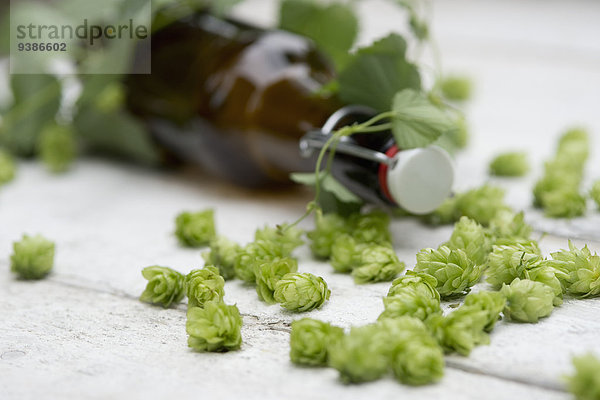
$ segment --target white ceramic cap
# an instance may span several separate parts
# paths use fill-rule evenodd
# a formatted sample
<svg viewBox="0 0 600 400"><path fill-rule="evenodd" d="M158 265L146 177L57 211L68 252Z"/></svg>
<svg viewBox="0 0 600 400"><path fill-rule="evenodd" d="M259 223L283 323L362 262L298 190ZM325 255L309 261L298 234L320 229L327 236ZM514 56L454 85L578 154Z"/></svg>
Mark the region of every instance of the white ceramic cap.
<svg viewBox="0 0 600 400"><path fill-rule="evenodd" d="M448 153L436 145L431 147L400 151L396 156L397 160L396 164L388 169L387 176L387 182L389 193L399 206L411 213L418 214L424 214L435 211L451 193L454 179L454 164Z"/></svg>

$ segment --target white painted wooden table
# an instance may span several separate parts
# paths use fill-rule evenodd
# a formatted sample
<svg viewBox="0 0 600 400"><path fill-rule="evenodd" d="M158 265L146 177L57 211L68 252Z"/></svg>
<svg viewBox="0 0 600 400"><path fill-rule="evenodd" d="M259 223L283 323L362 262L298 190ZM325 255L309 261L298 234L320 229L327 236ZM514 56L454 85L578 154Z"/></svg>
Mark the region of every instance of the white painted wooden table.
<svg viewBox="0 0 600 400"><path fill-rule="evenodd" d="M248 242L257 226L293 220L302 212L310 194L300 189L285 193L247 192L203 176L157 172L96 160L81 160L71 173L57 177L48 175L38 164L22 163L17 180L0 190L0 399L158 399L162 398L259 399L405 398L424 399L568 399L559 378L570 370L570 355L592 350L600 355L600 299L569 301L537 325L500 322L491 336L491 345L476 348L470 357L447 356L446 376L439 384L415 389L400 385L390 378L356 387L339 383L335 370L296 368L288 360L289 321L307 315L347 327L374 321L383 308L381 300L390 283L356 286L350 276L334 274L330 265L313 261L306 246L299 251L300 269L322 275L332 288L332 299L321 309L301 316L259 302L254 290L236 281L226 283L226 302L238 304L244 319L242 350L226 354L197 354L186 348L185 305L166 311L137 301L145 283L139 272L143 266L165 264L184 272L203 265L198 251L179 248L172 234L174 216L183 209L216 208L218 231L237 241ZM516 209L526 208L528 220L540 231L551 232L540 243L546 253L566 246L567 236L578 237L600 252L600 213L590 210L588 217L571 221L549 221L530 208L531 188L543 160L551 155L559 131L575 122L587 125L593 134L593 156L588 167L588 179L600 178L600 3L592 1L437 1L434 23L446 70L469 74L477 85L468 113L475 135L470 148L458 157L458 190L489 180L484 171L492 154L517 147L531 151L535 169L526 180L492 180L508 189L508 200ZM38 282L16 282L8 271L11 243L25 233L41 233L57 242L56 268L48 279ZM411 266L420 247L436 246L448 238L451 228L428 228L412 220L393 221L394 243L399 256ZM379 0L362 4L366 32L365 40L394 28L400 16ZM242 16L252 16L267 23L274 18L272 1L250 0L236 11Z"/></svg>

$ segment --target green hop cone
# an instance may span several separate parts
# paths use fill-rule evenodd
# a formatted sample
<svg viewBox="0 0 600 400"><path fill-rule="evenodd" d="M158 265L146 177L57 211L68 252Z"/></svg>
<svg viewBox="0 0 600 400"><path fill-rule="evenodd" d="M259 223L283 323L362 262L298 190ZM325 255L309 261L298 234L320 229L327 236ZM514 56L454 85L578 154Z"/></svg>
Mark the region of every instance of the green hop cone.
<svg viewBox="0 0 600 400"><path fill-rule="evenodd" d="M527 243L523 242L502 242L508 244L504 245L497 245L493 246L493 250L488 257L487 270L486 269L487 280L485 280L498 290L503 284L509 284L517 277L522 278L525 270L534 268L540 266L543 260L539 248L535 242L531 242Z"/></svg>
<svg viewBox="0 0 600 400"><path fill-rule="evenodd" d="M594 201L599 209L600 209L600 180L598 180L594 182L590 191L590 196ZM2 182L1 173L1 171L0 174L0 182ZM0 172L2 169L0 166ZM1 161L0 160L0 164L1 166Z"/></svg>
<svg viewBox="0 0 600 400"><path fill-rule="evenodd" d="M399 273L403 272L405 268L405 264L399 261L397 256L393 249L385 246L371 244L361 252L361 265L352 270L352 275L357 284L380 282L393 280Z"/></svg>
<svg viewBox="0 0 600 400"><path fill-rule="evenodd" d="M248 244L238 252L235 258L234 267L235 276L245 282L254 284L256 281L255 271L256 269L256 265L279 258L288 256L289 254L285 252L281 245L277 242L266 240L258 240Z"/></svg>
<svg viewBox="0 0 600 400"><path fill-rule="evenodd" d="M456 221L460 216L460 212L457 208L457 197L453 197L445 199L443 203L436 210L429 214L423 216L422 219L424 222L430 225L445 225L450 224Z"/></svg>
<svg viewBox="0 0 600 400"><path fill-rule="evenodd" d="M379 320L390 318L398 318L404 316L409 316L424 320L431 314L441 313L440 302L440 296L435 288L437 285L437 280L433 277L427 274L416 273L412 271L407 271L406 275L393 281L392 286L388 292L388 296L383 298L384 306L384 310L379 317Z"/></svg>
<svg viewBox="0 0 600 400"><path fill-rule="evenodd" d="M332 248L334 243L339 236L349 231L345 220L337 214L333 213L325 214L317 213L315 221L315 229L307 233L307 237L311 240L310 247L312 252L315 257L324 259L328 259L331 255Z"/></svg>
<svg viewBox="0 0 600 400"><path fill-rule="evenodd" d="M40 134L38 145L38 151L41 158L44 163L50 171L57 173L65 172L69 168L76 156L77 151L74 131L70 127L54 124L50 124L44 128Z"/></svg>
<svg viewBox="0 0 600 400"><path fill-rule="evenodd" d="M277 282L275 286L274 298L276 302L280 303L282 307L292 311L303 312L312 310L321 306L325 301L329 299L331 292L328 288L326 282L321 278L309 273L288 273Z"/></svg>
<svg viewBox="0 0 600 400"><path fill-rule="evenodd" d="M221 301L224 296L224 278L219 274L219 270L213 266L206 266L205 268L193 270L185 277L185 284L186 292L188 299L188 307L203 307L206 302L213 301Z"/></svg>
<svg viewBox="0 0 600 400"><path fill-rule="evenodd" d="M444 244L451 249L460 249L464 250L468 257L477 264L480 265L484 264L491 250L491 244L484 229L481 225L467 217L461 217L459 221L455 224L453 232L449 241Z"/></svg>
<svg viewBox="0 0 600 400"><path fill-rule="evenodd" d="M468 78L459 76L450 76L445 78L440 81L440 88L443 94L447 99L457 101L463 101L467 100L471 97L472 87L471 81Z"/></svg>
<svg viewBox="0 0 600 400"><path fill-rule="evenodd" d="M524 279L515 278L515 280L509 285L504 284L500 292L508 299L504 311L504 315L513 320L523 322L536 323L541 318L550 315L554 307L553 304L555 296L554 292L552 288L542 283Z"/></svg>
<svg viewBox="0 0 600 400"><path fill-rule="evenodd" d="M470 306L478 308L487 313L486 318L486 323L484 329L487 332L491 332L500 317L500 313L504 310L506 303L506 299L502 293L486 291L481 291L477 293L471 293L467 295L464 302L465 306Z"/></svg>
<svg viewBox="0 0 600 400"><path fill-rule="evenodd" d="M429 317L425 322L434 337L446 352L456 352L467 357L475 346L489 343L489 337L485 331L485 329L489 322L489 312L478 306L463 305L446 316L435 314Z"/></svg>
<svg viewBox="0 0 600 400"><path fill-rule="evenodd" d="M55 247L54 243L46 239L40 235L33 236L23 235L21 241L13 242L13 253L11 256L11 271L16 274L22 279L31 280L42 279L49 273L53 267L54 261Z"/></svg>
<svg viewBox="0 0 600 400"><path fill-rule="evenodd" d="M241 333L242 319L236 305L231 306L219 301L210 301L205 303L203 308L197 307L189 307L187 314L186 330L189 336L188 341L189 347L201 352L220 352L239 349L242 341Z"/></svg>
<svg viewBox="0 0 600 400"><path fill-rule="evenodd" d="M274 294L276 283L285 275L292 272L296 272L298 267L296 260L288 257L277 258L259 264L255 264L256 290L259 298L269 304L275 304Z"/></svg>
<svg viewBox="0 0 600 400"><path fill-rule="evenodd" d="M218 268L220 275L226 280L233 279L235 275L234 265L237 254L240 252L241 248L238 244L230 240L223 236L218 236L210 241L210 250L203 252L202 256L207 265L212 265Z"/></svg>
<svg viewBox="0 0 600 400"><path fill-rule="evenodd" d="M262 229L258 229L255 233L255 241L259 241L261 240L274 242L280 244L283 254L291 254L293 250L304 243L301 237L304 233L301 229L294 227L290 227L286 224L283 224L277 228L266 226Z"/></svg>
<svg viewBox="0 0 600 400"><path fill-rule="evenodd" d="M437 290L442 297L446 297L463 293L480 280L483 268L483 265L476 265L467 255L463 250L458 249L452 250L446 246L440 246L437 250L431 249L423 249L417 255L417 263L413 271L417 272L426 273L436 278L437 282Z"/></svg>
<svg viewBox="0 0 600 400"><path fill-rule="evenodd" d="M214 212L211 208L200 212L183 212L178 215L175 222L176 224L175 234L181 245L188 247L201 247L209 244L211 240L215 238L216 232L215 234Z"/></svg>
<svg viewBox="0 0 600 400"><path fill-rule="evenodd" d="M507 177L520 177L525 175L529 170L529 164L527 160L527 153L523 152L511 152L507 153L501 154L494 158L490 164L489 170L491 175Z"/></svg>
<svg viewBox="0 0 600 400"><path fill-rule="evenodd" d="M539 266L530 269L526 269L523 274L522 279L527 279L542 283L552 288L555 295L554 302L555 307L561 305L563 301L563 294L565 290L561 281L563 281L568 278L567 274L552 266L552 261L543 260Z"/></svg>
<svg viewBox="0 0 600 400"><path fill-rule="evenodd" d="M352 235L358 243L366 243L389 244L391 241L391 234L389 229L390 221L390 216L382 211L376 210L369 213L363 214L355 214L351 215L348 221Z"/></svg>
<svg viewBox="0 0 600 400"><path fill-rule="evenodd" d="M600 257L596 254L593 255L587 246L581 249L577 249L570 240L569 243L569 250L562 250L551 254L552 260L547 262L552 267L564 273L564 275L557 275L562 282L569 294L580 297L587 297L598 296L600 293Z"/></svg>
<svg viewBox="0 0 600 400"><path fill-rule="evenodd" d="M371 381L375 380L383 376L389 369L389 346L387 343L387 333L377 324L371 324L359 327L353 327L350 332L331 345L329 349L329 365L340 373L340 378L343 382L350 383L357 383Z"/></svg>
<svg viewBox="0 0 600 400"><path fill-rule="evenodd" d="M328 362L330 346L344 336L344 332L342 328L337 327L325 322L309 318L305 318L291 322L290 342L290 358L292 362L299 365L316 366L326 366Z"/></svg>
<svg viewBox="0 0 600 400"><path fill-rule="evenodd" d="M478 188L467 191L457 196L456 203L456 208L458 211L458 215L466 216L474 220L484 226L488 226L492 219L501 211L511 210L504 202L505 191L501 188L485 184Z"/></svg>
<svg viewBox="0 0 600 400"><path fill-rule="evenodd" d="M569 188L563 188L561 189L552 191L542 194L542 205L546 216L554 218L572 218L584 215L587 208L587 198L577 190L573 190Z"/></svg>
<svg viewBox="0 0 600 400"><path fill-rule="evenodd" d="M7 152L0 148L0 186L9 182L13 180L16 172L16 168L15 163L11 155Z"/></svg>
<svg viewBox="0 0 600 400"><path fill-rule="evenodd" d="M381 328L387 335L386 341L392 369L397 379L404 384L415 385L422 385L438 381L443 376L444 366L444 354L437 342L431 335L426 326L420 319L406 316L391 320L386 320L379 322Z"/></svg>
<svg viewBox="0 0 600 400"><path fill-rule="evenodd" d="M574 395L576 400L596 400L600 399L600 360L592 352L578 357L573 357L574 375L566 376L564 378L566 382L568 391Z"/></svg>
<svg viewBox="0 0 600 400"><path fill-rule="evenodd" d="M143 269L142 272L143 277L148 281L146 288L140 297L140 300L148 303L161 305L165 308L169 308L173 304L179 303L185 295L185 276L171 268L158 266L151 266Z"/></svg>
<svg viewBox="0 0 600 400"><path fill-rule="evenodd" d="M341 234L334 242L331 251L331 264L336 271L344 273L350 272L361 264L362 260L362 251L367 248L369 244L363 243L358 243L353 237L348 234Z"/></svg>
<svg viewBox="0 0 600 400"><path fill-rule="evenodd" d="M515 239L528 240L533 230L531 226L524 221L524 213L522 212L515 214L513 212L504 210L498 213L490 222L490 231L496 240L501 239Z"/></svg>

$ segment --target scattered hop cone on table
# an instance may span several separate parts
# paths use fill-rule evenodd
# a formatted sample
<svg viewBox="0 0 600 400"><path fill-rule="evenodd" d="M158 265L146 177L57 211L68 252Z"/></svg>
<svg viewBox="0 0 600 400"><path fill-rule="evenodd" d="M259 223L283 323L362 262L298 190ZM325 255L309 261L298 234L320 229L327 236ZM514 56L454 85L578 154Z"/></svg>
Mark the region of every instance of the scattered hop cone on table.
<svg viewBox="0 0 600 400"><path fill-rule="evenodd" d="M496 214L497 215L490 221L490 231L496 240L501 238L506 239L518 239L527 240L530 238L533 228L524 221L524 213L522 212L515 214L511 211L504 210Z"/></svg>
<svg viewBox="0 0 600 400"><path fill-rule="evenodd" d="M565 376L568 391L574 395L576 400L595 400L600 399L600 360L592 352L584 355L573 357L574 374L569 376Z"/></svg>
<svg viewBox="0 0 600 400"><path fill-rule="evenodd" d="M187 247L201 247L207 245L216 235L214 219L214 212L211 208L200 212L181 212L176 218L176 227L175 234L181 244Z"/></svg>
<svg viewBox="0 0 600 400"><path fill-rule="evenodd" d="M362 251L367 248L369 244L357 242L350 234L342 234L335 240L331 249L331 264L336 272L350 272L361 264L362 260Z"/></svg>
<svg viewBox="0 0 600 400"><path fill-rule="evenodd" d="M596 180L598 181L595 181L590 191L590 196L594 201L595 202L597 207L600 209L600 180ZM1 183L1 179L0 177L0 181Z"/></svg>
<svg viewBox="0 0 600 400"><path fill-rule="evenodd" d="M359 243L368 243L387 244L391 242L391 234L389 229L390 219L390 215L378 210L376 210L369 213L363 214L354 214L350 216L349 223L352 235Z"/></svg>
<svg viewBox="0 0 600 400"><path fill-rule="evenodd" d="M437 284L437 280L430 275L407 271L406 275L394 280L387 296L383 298L384 306L385 309L379 317L380 320L387 318L398 318L404 316L409 316L424 320L431 314L441 313L440 302L440 296L435 288Z"/></svg>
<svg viewBox="0 0 600 400"><path fill-rule="evenodd" d="M320 307L325 301L329 299L331 292L328 288L326 282L321 278L309 273L290 273L285 275L275 285L274 299L283 307L289 310L301 312L308 311Z"/></svg>
<svg viewBox="0 0 600 400"><path fill-rule="evenodd" d="M491 250L491 244L484 229L481 225L467 217L461 217L459 221L455 224L453 233L449 241L444 244L451 249L463 249L469 258L479 265L484 264L487 259L488 255Z"/></svg>
<svg viewBox="0 0 600 400"><path fill-rule="evenodd" d="M55 124L50 124L41 131L38 143L38 152L43 162L50 171L56 173L61 173L67 171L76 157L77 149L74 130L67 126L63 126Z"/></svg>
<svg viewBox="0 0 600 400"><path fill-rule="evenodd" d="M235 258L234 267L235 276L239 279L245 282L254 284L256 280L255 270L257 265L274 259L288 256L289 254L285 252L281 246L276 242L265 240L258 240L248 244L242 249L238 253Z"/></svg>
<svg viewBox="0 0 600 400"><path fill-rule="evenodd" d="M186 276L185 281L186 292L188 299L188 307L203 307L206 302L213 301L221 301L224 296L224 280L216 267L210 266L206 266L205 268L193 270Z"/></svg>
<svg viewBox="0 0 600 400"><path fill-rule="evenodd" d="M275 287L278 281L284 276L289 273L298 271L297 261L289 257L285 257L283 258L277 258L260 264L256 264L255 270L256 282L256 290L259 298L269 304L273 304L276 302L274 298Z"/></svg>
<svg viewBox="0 0 600 400"><path fill-rule="evenodd" d="M426 273L436 278L437 282L437 290L442 297L447 297L452 295L461 294L476 283L481 277L483 266L475 264L462 249L452 250L446 246L441 246L436 250L430 248L421 250L417 255L417 263L413 271L417 272Z"/></svg>
<svg viewBox="0 0 600 400"><path fill-rule="evenodd" d="M487 321L484 328L485 332L491 332L499 318L501 313L505 307L506 303L506 299L502 293L486 291L479 291L481 292L468 294L465 299L465 305L479 308L487 313Z"/></svg>
<svg viewBox="0 0 600 400"><path fill-rule="evenodd" d="M553 267L561 271L566 275L559 277L566 288L567 292L573 295L583 297L588 297L600 295L600 257L596 254L593 255L587 246L581 249L577 249L570 240L569 243L569 250L563 250L551 254L552 260L547 262Z"/></svg>
<svg viewBox="0 0 600 400"><path fill-rule="evenodd" d="M148 280L147 285L139 300L149 303L161 305L165 308L169 308L173 304L179 303L185 295L185 276L171 268L158 266L151 266L143 269L142 272L143 277Z"/></svg>
<svg viewBox="0 0 600 400"><path fill-rule="evenodd" d="M12 157L9 153L5 151L0 148L0 186L13 180L16 172L16 168L15 163Z"/></svg>
<svg viewBox="0 0 600 400"><path fill-rule="evenodd" d="M315 229L307 233L307 237L311 240L310 247L313 255L319 258L328 259L331 255L333 245L337 238L344 233L348 233L348 227L346 222L340 215L333 213L325 214L317 213L315 220Z"/></svg>
<svg viewBox="0 0 600 400"><path fill-rule="evenodd" d="M309 318L305 318L291 322L290 344L290 358L295 364L313 366L323 366L327 365L329 356L329 349L331 345L342 338L344 334L343 329L322 321Z"/></svg>
<svg viewBox="0 0 600 400"><path fill-rule="evenodd" d="M290 227L283 223L281 226L276 228L267 226L261 229L258 229L255 233L255 241L263 240L278 243L281 248L282 253L288 255L292 253L294 250L305 242L301 239L304 231L295 227Z"/></svg>
<svg viewBox="0 0 600 400"><path fill-rule="evenodd" d="M54 261L55 247L54 243L46 239L40 235L33 236L23 235L21 241L13 242L13 253L11 256L11 271L16 274L22 279L31 280L42 279L49 273L53 267Z"/></svg>
<svg viewBox="0 0 600 400"><path fill-rule="evenodd" d="M484 226L488 226L493 218L501 211L511 209L504 202L505 191L501 188L485 184L478 188L470 190L459 195L456 201L456 207L458 214L469 217Z"/></svg>
<svg viewBox="0 0 600 400"><path fill-rule="evenodd" d="M394 319L388 319L380 322L381 329L385 331L387 335L388 352L392 369L396 377L400 382L411 385L421 385L438 381L443 376L444 366L444 355L442 350L423 322L419 319L407 316Z"/></svg>
<svg viewBox="0 0 600 400"><path fill-rule="evenodd" d="M242 320L238 308L234 305L230 306L220 301L210 301L205 303L203 308L197 307L189 307L187 314L186 330L189 336L188 341L188 345L198 351L203 352L220 352L239 349L242 342L241 332Z"/></svg>
<svg viewBox="0 0 600 400"><path fill-rule="evenodd" d="M491 284L494 288L498 289L504 284L509 284L517 277L522 278L525 270L534 268L540 266L543 258L539 249L535 242L514 242L504 245L495 245L488 258L487 269L486 271L487 277L486 281Z"/></svg>
<svg viewBox="0 0 600 400"><path fill-rule="evenodd" d="M234 265L237 254L241 251L241 247L236 243L223 236L218 236L210 241L210 250L203 253L202 256L207 265L212 265L218 268L221 276L226 280L233 279L235 275Z"/></svg>
<svg viewBox="0 0 600 400"><path fill-rule="evenodd" d="M479 344L489 344L489 336L486 334L485 329L489 322L489 313L478 306L473 306L463 305L446 316L435 314L429 317L425 322L433 335L446 352L456 352L467 357L473 348Z"/></svg>
<svg viewBox="0 0 600 400"><path fill-rule="evenodd" d="M399 273L403 272L405 268L405 264L399 260L393 249L389 247L378 245L370 245L361 252L361 265L351 271L356 283L361 284L388 281L393 280Z"/></svg>
<svg viewBox="0 0 600 400"><path fill-rule="evenodd" d="M550 315L554 307L553 304L555 296L554 292L552 288L542 283L529 280L516 278L510 285L504 285L500 291L506 298L507 302L504 311L504 315L513 320L523 322L536 323L541 318Z"/></svg>
<svg viewBox="0 0 600 400"><path fill-rule="evenodd" d="M517 177L524 176L529 170L529 164L527 160L527 153L523 152L510 152L501 154L494 158L490 164L489 170L491 175L509 177Z"/></svg>
<svg viewBox="0 0 600 400"><path fill-rule="evenodd" d="M350 332L332 345L329 350L329 365L339 371L341 381L348 383L357 383L371 381L375 380L383 376L389 369L389 346L387 340L387 334L377 323L358 327L353 327Z"/></svg>

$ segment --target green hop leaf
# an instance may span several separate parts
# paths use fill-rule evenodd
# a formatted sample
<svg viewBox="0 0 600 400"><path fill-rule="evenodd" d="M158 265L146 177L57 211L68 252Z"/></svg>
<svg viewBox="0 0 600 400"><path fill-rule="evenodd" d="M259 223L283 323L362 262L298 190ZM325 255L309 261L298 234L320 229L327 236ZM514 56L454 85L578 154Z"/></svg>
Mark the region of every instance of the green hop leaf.
<svg viewBox="0 0 600 400"><path fill-rule="evenodd" d="M309 273L288 273L277 282L275 286L274 298L276 302L280 303L282 307L292 311L303 312L312 310L321 306L325 301L329 299L331 292L328 288L326 282L321 278Z"/></svg>
<svg viewBox="0 0 600 400"><path fill-rule="evenodd" d="M201 247L209 244L211 240L215 238L214 211L211 209L193 213L191 212L183 212L178 215L176 219L176 227L175 234L181 244L187 247Z"/></svg>
<svg viewBox="0 0 600 400"><path fill-rule="evenodd" d="M440 84L440 88L444 96L445 97L450 100L460 101L464 101L468 100L471 96L472 90L472 84L469 78L460 76L449 76L441 80Z"/></svg>
<svg viewBox="0 0 600 400"><path fill-rule="evenodd" d="M399 147L403 149L409 149L427 146L435 141L444 133L453 129L455 124L446 112L432 103L426 95L418 91L410 89L404 89L394 96L392 108L394 112L394 116L392 120L392 131L396 142Z"/></svg>
<svg viewBox="0 0 600 400"><path fill-rule="evenodd" d="M361 265L352 270L352 275L356 283L361 284L388 281L392 280L406 268L405 264L399 260L393 249L385 246L375 245L371 244L362 251L361 256Z"/></svg>
<svg viewBox="0 0 600 400"><path fill-rule="evenodd" d="M255 263L256 290L259 298L269 304L275 304L274 294L276 283L285 275L292 272L296 272L298 267L296 260L288 257L278 258L260 263Z"/></svg>
<svg viewBox="0 0 600 400"><path fill-rule="evenodd" d="M349 229L344 219L337 214L332 213L326 214L317 213L315 220L315 229L307 233L307 237L311 240L310 247L313 255L319 258L328 259L331 255L332 248L335 241L341 234L349 232Z"/></svg>
<svg viewBox="0 0 600 400"><path fill-rule="evenodd" d="M43 162L50 171L56 173L61 173L67 171L75 158L77 152L75 139L75 135L72 129L68 127L59 125L53 123L44 128L40 135L38 143L38 151Z"/></svg>
<svg viewBox="0 0 600 400"><path fill-rule="evenodd" d="M337 341L332 344L329 349L329 365L339 371L341 381L348 383L357 383L371 381L375 380L383 376L389 369L389 350L387 342L388 334L377 324L371 324L359 327L353 327L350 332Z"/></svg>
<svg viewBox="0 0 600 400"><path fill-rule="evenodd" d="M226 280L233 279L235 275L234 265L237 254L241 251L241 246L234 242L223 236L217 236L211 240L209 245L210 250L203 252L202 256L207 265L212 265L218 268L221 276Z"/></svg>
<svg viewBox="0 0 600 400"><path fill-rule="evenodd" d="M517 278L509 285L504 284L500 292L507 298L507 303L504 311L504 315L512 320L533 323L537 323L540 318L550 315L554 307L553 305L555 294L552 288L542 283L524 279L524 280Z"/></svg>
<svg viewBox="0 0 600 400"><path fill-rule="evenodd" d="M489 312L478 305L463 305L446 316L435 314L429 317L425 322L433 335L446 352L456 352L467 357L473 348L479 344L489 344L489 337L485 331L485 329L489 322Z"/></svg>
<svg viewBox="0 0 600 400"><path fill-rule="evenodd" d="M343 329L322 321L309 318L305 318L291 322L290 342L290 358L293 363L301 365L314 366L326 366L328 363L329 349L332 344L341 339L344 335Z"/></svg>
<svg viewBox="0 0 600 400"><path fill-rule="evenodd" d="M375 42L370 46L359 49L340 72L338 77L339 87L339 97L344 104L358 104L367 106L381 112L390 110L394 97L398 91L409 88L418 91L421 87L421 81L419 72L416 66L406 60L406 42L402 37L396 34L392 34Z"/></svg>
<svg viewBox="0 0 600 400"><path fill-rule="evenodd" d="M210 301L204 304L204 308L196 307L189 307L187 314L186 330L189 336L188 341L189 347L201 352L220 352L239 349L242 341L241 333L242 319L236 305L229 306L222 302L218 301Z"/></svg>
<svg viewBox="0 0 600 400"><path fill-rule="evenodd" d="M171 268L158 266L151 266L143 269L142 272L143 277L148 281L146 288L140 297L140 300L148 303L161 305L165 308L169 308L173 304L179 303L185 295L185 276Z"/></svg>
<svg viewBox="0 0 600 400"><path fill-rule="evenodd" d="M565 380L567 385L568 391L574 395L576 400L595 400L600 399L600 360L592 353L578 356L573 358L572 362L575 370L572 376L565 376Z"/></svg>
<svg viewBox="0 0 600 400"><path fill-rule="evenodd" d="M481 292L468 294L465 299L465 306L470 306L479 308L481 310L486 312L487 321L484 330L487 332L491 332L499 319L501 313L505 307L506 301L505 296L498 292L480 291Z"/></svg>
<svg viewBox="0 0 600 400"><path fill-rule="evenodd" d="M245 282L254 284L256 281L255 271L256 269L256 265L282 257L286 257L289 256L282 247L280 242L275 242L267 240L258 240L248 244L238 252L235 258L234 266L235 276Z"/></svg>
<svg viewBox="0 0 600 400"><path fill-rule="evenodd" d="M7 152L0 148L0 186L9 182L13 180L16 172L16 166L14 161L11 155Z"/></svg>
<svg viewBox="0 0 600 400"><path fill-rule="evenodd" d="M489 170L491 175L509 177L517 177L524 176L529 170L529 164L527 160L527 153L523 152L510 152L501 154L495 157L490 164Z"/></svg>
<svg viewBox="0 0 600 400"><path fill-rule="evenodd" d="M283 224L277 228L266 226L262 229L258 229L255 233L255 241L263 240L267 241L271 241L280 245L284 254L291 254L293 250L304 243L301 237L305 231L295 227L290 227L286 224Z"/></svg>
<svg viewBox="0 0 600 400"><path fill-rule="evenodd" d="M420 319L404 316L396 319L383 320L379 323L387 336L391 366L397 379L404 384L415 385L423 385L438 381L443 376L444 364L444 353L425 325Z"/></svg>
<svg viewBox="0 0 600 400"><path fill-rule="evenodd" d="M280 28L305 36L313 40L320 49L334 60L338 68L344 65L349 57L349 51L358 35L358 20L351 5L339 3L323 4L314 0L285 0L281 2L280 15Z"/></svg>
<svg viewBox="0 0 600 400"><path fill-rule="evenodd" d="M444 244L451 249L460 249L464 251L470 259L479 265L484 264L491 250L491 244L484 229L481 225L467 217L461 217L461 219L455 224L453 232L449 241Z"/></svg>
<svg viewBox="0 0 600 400"><path fill-rule="evenodd" d="M440 306L440 296L435 288L437 285L437 280L431 275L407 271L406 275L394 280L387 296L383 298L384 310L377 319L382 320L388 318L398 318L404 316L409 316L424 320L430 315L442 312Z"/></svg>
<svg viewBox="0 0 600 400"><path fill-rule="evenodd" d="M51 270L54 264L55 244L40 235L33 236L23 235L21 241L13 242L13 253L11 256L11 272L17 274L19 278L27 280L35 280L44 278Z"/></svg>
<svg viewBox="0 0 600 400"><path fill-rule="evenodd" d="M224 296L224 278L219 274L219 270L213 266L207 266L201 269L192 270L185 278L185 287L188 300L188 307L203 307L206 302L213 301L221 301Z"/></svg>
<svg viewBox="0 0 600 400"><path fill-rule="evenodd" d="M479 281L483 270L483 266L475 264L462 249L452 250L446 246L441 246L436 250L430 248L421 250L417 255L417 263L413 271L417 272L426 273L433 276L437 279L437 290L442 297L446 297L463 293L472 286Z"/></svg>

